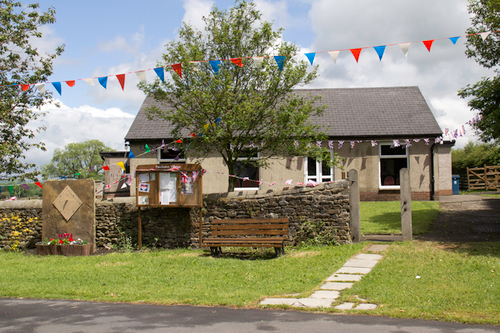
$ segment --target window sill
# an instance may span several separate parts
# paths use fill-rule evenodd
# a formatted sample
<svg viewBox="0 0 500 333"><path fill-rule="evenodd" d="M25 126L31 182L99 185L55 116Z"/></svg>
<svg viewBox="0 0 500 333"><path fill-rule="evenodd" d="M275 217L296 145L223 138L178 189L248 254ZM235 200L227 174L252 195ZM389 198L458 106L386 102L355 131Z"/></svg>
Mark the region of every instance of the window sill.
<svg viewBox="0 0 500 333"><path fill-rule="evenodd" d="M383 191L384 190L400 190L400 185L396 185L394 186L379 186L379 190Z"/></svg>

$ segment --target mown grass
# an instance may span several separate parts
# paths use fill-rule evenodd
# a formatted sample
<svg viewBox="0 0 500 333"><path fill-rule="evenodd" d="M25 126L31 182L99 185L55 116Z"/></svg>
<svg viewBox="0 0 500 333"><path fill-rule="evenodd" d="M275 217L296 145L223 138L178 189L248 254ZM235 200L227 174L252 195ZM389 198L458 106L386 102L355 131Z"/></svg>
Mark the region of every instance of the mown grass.
<svg viewBox="0 0 500 333"><path fill-rule="evenodd" d="M361 234L401 234L401 210L399 201L386 201L384 202L361 202ZM440 203L429 201L412 201L411 205L412 213L412 226L414 235L422 234L427 232L439 213L440 209Z"/></svg>
<svg viewBox="0 0 500 333"><path fill-rule="evenodd" d="M380 306L370 314L387 315L393 317L431 319L500 325L500 243L480 243L446 244L427 242L404 242L392 244L379 264L359 282L355 283L352 289L344 290L339 301L360 301L355 295Z"/></svg>
<svg viewBox="0 0 500 333"><path fill-rule="evenodd" d="M486 197L500 198L500 193L492 193L490 194L482 194L479 196Z"/></svg>
<svg viewBox="0 0 500 333"><path fill-rule="evenodd" d="M363 248L363 244L326 247L311 247L299 250L288 250L286 255L275 259L266 259L267 254L253 256L253 260L244 260L233 257L213 258L203 251L175 250L121 253L84 257L38 256L0 251L0 296L53 299L74 299L96 301L127 302L140 302L162 304L184 304L238 306L257 305L262 297L298 293L306 293L319 286L322 280L342 266L345 261Z"/></svg>

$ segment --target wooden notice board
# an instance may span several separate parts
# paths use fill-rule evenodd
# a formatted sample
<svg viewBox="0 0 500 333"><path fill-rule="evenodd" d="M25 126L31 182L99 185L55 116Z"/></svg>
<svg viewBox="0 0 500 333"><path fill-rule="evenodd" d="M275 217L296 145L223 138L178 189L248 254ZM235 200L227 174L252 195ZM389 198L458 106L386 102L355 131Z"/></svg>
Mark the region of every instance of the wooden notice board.
<svg viewBox="0 0 500 333"><path fill-rule="evenodd" d="M136 170L136 203L138 207L202 207L202 167L198 164L153 164L151 165L139 165Z"/></svg>

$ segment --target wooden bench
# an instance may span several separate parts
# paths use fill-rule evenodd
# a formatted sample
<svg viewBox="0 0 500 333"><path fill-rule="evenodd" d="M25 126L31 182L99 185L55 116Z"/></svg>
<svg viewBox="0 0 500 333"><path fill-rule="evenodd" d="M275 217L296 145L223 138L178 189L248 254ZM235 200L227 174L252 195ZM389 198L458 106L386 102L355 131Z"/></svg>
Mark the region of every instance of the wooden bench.
<svg viewBox="0 0 500 333"><path fill-rule="evenodd" d="M211 230L212 237L203 240L203 246L210 247L213 256L221 254L221 247L274 247L277 256L284 253L284 241L288 239L288 218L277 218L273 219L218 219L212 221Z"/></svg>

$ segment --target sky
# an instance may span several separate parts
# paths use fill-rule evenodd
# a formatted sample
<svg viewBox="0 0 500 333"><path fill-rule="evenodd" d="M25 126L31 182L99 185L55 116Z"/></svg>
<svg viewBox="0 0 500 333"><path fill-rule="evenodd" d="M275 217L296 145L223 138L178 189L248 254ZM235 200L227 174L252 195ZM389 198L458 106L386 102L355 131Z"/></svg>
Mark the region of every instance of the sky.
<svg viewBox="0 0 500 333"><path fill-rule="evenodd" d="M275 28L284 28L283 39L298 44L302 53L341 50L336 64L327 53L317 54L314 63L319 66L319 77L306 88L336 88L418 86L442 129L458 129L475 115L457 95L459 89L493 74L465 56L465 37L460 37L455 46L447 37L463 36L470 23L466 0L422 0L418 1L380 0L333 1L329 0L254 0L265 20L273 22ZM199 29L203 28L202 16L208 15L213 5L223 10L234 6L234 0L196 0L96 1L38 0L43 11L51 6L55 7L57 23L41 27L44 38L34 41L41 53L52 52L57 45L65 44L65 51L54 63L54 72L49 81L77 80L75 86L70 88L63 83L61 96L48 84L61 108L49 104L42 109L48 114L30 125L34 127L44 125L47 130L37 135L36 140L45 142L47 151L29 150L27 160L40 166L50 162L55 148L62 148L69 143L97 139L116 150L125 150L124 138L146 95L136 87L139 80L135 74L126 75L125 90L122 90L116 78L110 76L106 90L95 80L95 87L80 79L127 73L155 68L168 42L175 39L183 21L189 22ZM412 42L406 58L399 45L387 46L381 62L374 49L362 49L358 64L348 49ZM462 147L469 141L477 140L468 126L466 136L457 139L457 147ZM435 38L430 53L421 41ZM155 79L155 71L149 70L145 72L149 82Z"/></svg>

